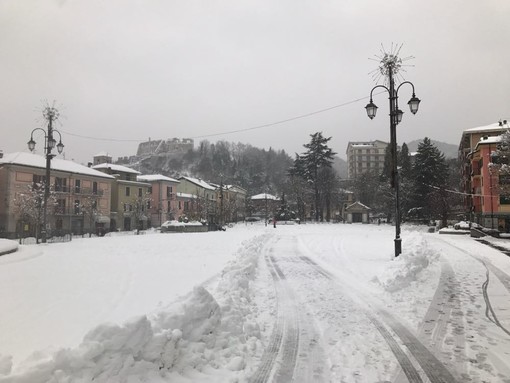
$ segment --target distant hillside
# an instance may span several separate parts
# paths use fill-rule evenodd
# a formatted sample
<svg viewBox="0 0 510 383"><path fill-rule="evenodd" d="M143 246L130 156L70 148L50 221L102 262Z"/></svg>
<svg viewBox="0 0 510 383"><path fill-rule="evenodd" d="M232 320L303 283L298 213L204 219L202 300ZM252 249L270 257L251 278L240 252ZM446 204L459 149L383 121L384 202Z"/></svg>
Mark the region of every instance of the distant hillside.
<svg viewBox="0 0 510 383"><path fill-rule="evenodd" d="M431 142L444 154L446 158L457 158L458 156L458 146L456 145L451 144L438 141L431 139ZM410 142L406 143L408 147L410 152L416 152L418 147L418 144L424 140L415 140Z"/></svg>
<svg viewBox="0 0 510 383"><path fill-rule="evenodd" d="M335 156L334 161L332 166L333 168L343 180L348 178L348 171L347 164L346 160L343 159L339 157Z"/></svg>

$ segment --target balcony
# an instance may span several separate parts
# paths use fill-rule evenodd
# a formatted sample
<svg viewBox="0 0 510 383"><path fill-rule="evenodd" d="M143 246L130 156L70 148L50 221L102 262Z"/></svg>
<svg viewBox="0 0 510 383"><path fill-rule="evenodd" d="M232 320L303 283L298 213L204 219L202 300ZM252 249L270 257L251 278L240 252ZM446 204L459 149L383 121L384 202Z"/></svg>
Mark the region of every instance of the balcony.
<svg viewBox="0 0 510 383"><path fill-rule="evenodd" d="M76 187L72 187L65 185L55 185L53 189L54 193L65 193L77 195L82 195L87 196L94 195L100 197L104 196L104 190L95 189L91 188Z"/></svg>

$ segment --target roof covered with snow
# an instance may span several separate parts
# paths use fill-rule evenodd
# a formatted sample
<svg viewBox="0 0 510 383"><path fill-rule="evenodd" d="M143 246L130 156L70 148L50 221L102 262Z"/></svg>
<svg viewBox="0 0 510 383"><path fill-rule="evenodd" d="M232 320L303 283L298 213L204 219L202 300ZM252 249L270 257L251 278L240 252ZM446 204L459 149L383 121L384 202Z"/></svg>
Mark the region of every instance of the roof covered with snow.
<svg viewBox="0 0 510 383"><path fill-rule="evenodd" d="M120 172L134 174L140 175L141 173L135 170L122 165L107 163L101 163L103 164L99 164L92 167L94 169L111 169L112 172Z"/></svg>
<svg viewBox="0 0 510 383"><path fill-rule="evenodd" d="M346 207L346 210L349 210L353 208L360 207L367 210L371 210L371 208L365 205L358 201L357 201Z"/></svg>
<svg viewBox="0 0 510 383"><path fill-rule="evenodd" d="M10 164L45 169L46 169L46 157L26 152L15 152L13 153L4 154L3 158L0 158L0 164ZM51 169L53 170L77 174L113 179L114 177L83 165L67 160L56 158L51 159Z"/></svg>
<svg viewBox="0 0 510 383"><path fill-rule="evenodd" d="M498 122L489 125L476 127L464 130L464 133L473 133L489 131L503 131L507 129L509 125L502 125Z"/></svg>
<svg viewBox="0 0 510 383"><path fill-rule="evenodd" d="M215 190L215 188L208 183L200 179L195 178L186 176L183 176L179 178L179 180L183 179L195 184L205 189L211 190Z"/></svg>
<svg viewBox="0 0 510 383"><path fill-rule="evenodd" d="M496 136L482 137L478 143L477 146L487 144L496 144L500 142L501 142L501 135Z"/></svg>
<svg viewBox="0 0 510 383"><path fill-rule="evenodd" d="M267 193L263 193L261 194L255 195L250 198L253 200L277 200L279 199L275 196Z"/></svg>
<svg viewBox="0 0 510 383"><path fill-rule="evenodd" d="M160 174L154 174L150 175L140 175L136 178L140 181L148 182L163 181L174 182L178 183L181 182L177 180Z"/></svg>
<svg viewBox="0 0 510 383"><path fill-rule="evenodd" d="M103 156L111 157L106 151L102 151L94 155L94 157L98 157Z"/></svg>

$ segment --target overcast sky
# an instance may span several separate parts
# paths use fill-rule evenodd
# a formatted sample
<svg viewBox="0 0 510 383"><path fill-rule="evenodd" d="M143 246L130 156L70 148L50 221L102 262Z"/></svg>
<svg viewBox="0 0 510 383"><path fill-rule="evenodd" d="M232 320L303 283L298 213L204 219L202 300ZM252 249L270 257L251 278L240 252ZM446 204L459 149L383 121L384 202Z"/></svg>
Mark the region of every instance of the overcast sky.
<svg viewBox="0 0 510 383"><path fill-rule="evenodd" d="M45 126L40 111L54 100L62 115L56 127L61 131L67 159L85 163L97 152L107 151L115 158L135 154L138 142L153 139L193 137L196 145L207 135L251 128L311 113L368 96L375 83L371 72L377 68L382 45L388 51L402 43L401 57L414 56L403 74L405 79L414 83L417 95L422 101L418 114L413 116L406 107L412 90L404 85L399 92L399 101L405 113L397 132L398 144L426 137L458 145L463 129L489 124L510 116L510 0L239 0L22 0L0 0L0 151L26 151L32 129ZM365 111L366 99L279 125L205 138L210 141L223 140L301 153L311 134L320 131L331 137L330 146L344 159L348 141L381 139L389 142L388 96L382 93L373 100L380 107L377 117L370 122ZM43 140L39 137L37 148L42 154Z"/></svg>

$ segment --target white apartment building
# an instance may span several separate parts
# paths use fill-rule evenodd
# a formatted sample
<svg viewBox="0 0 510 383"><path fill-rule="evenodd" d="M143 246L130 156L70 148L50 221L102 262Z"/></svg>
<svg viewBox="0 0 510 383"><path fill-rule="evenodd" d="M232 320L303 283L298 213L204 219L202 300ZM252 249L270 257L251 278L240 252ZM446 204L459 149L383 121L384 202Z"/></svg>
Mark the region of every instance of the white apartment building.
<svg viewBox="0 0 510 383"><path fill-rule="evenodd" d="M371 141L349 142L346 150L348 170L348 178L353 179L364 172L373 171L381 172L383 168L386 148L389 144L380 140Z"/></svg>

